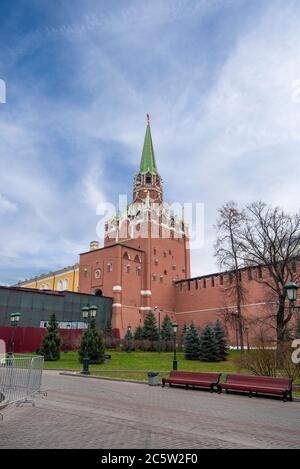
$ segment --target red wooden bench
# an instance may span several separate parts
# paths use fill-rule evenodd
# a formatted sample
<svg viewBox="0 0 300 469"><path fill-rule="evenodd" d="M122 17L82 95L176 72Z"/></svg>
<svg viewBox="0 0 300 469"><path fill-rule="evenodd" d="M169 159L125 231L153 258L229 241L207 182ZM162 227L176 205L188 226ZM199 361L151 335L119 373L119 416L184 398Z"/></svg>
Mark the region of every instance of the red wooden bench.
<svg viewBox="0 0 300 469"><path fill-rule="evenodd" d="M168 382L170 387L172 384L185 386L186 390L190 387L197 387L206 388L210 389L210 392L213 392L215 388L221 393L221 389L219 384L221 373L208 373L181 371L171 371L169 377L162 379L162 387L165 387L166 382L167 384Z"/></svg>
<svg viewBox="0 0 300 469"><path fill-rule="evenodd" d="M282 396L285 403L288 399L292 401L292 379L283 377L278 378L276 377L270 377L227 374L225 382L221 384L221 388L226 390L227 394L230 391L238 391L247 392L251 398L253 394L257 395L260 394L264 394Z"/></svg>

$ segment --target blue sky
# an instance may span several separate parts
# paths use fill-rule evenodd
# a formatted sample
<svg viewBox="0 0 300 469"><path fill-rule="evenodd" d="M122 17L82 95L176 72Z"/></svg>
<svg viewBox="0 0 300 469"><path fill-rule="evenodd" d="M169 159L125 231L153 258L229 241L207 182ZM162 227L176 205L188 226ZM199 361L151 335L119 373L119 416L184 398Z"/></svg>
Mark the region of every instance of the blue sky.
<svg viewBox="0 0 300 469"><path fill-rule="evenodd" d="M95 236L97 217L95 209L98 202L116 201L118 193L132 193L132 178L139 164L145 129L145 114L150 111L152 132L158 167L164 180L166 200L170 202L203 202L205 206L205 240L203 248L191 253L193 276L218 270L213 257L214 229L217 208L231 199L243 204L259 198L292 211L299 210L300 98L300 6L297 0L191 0L135 1L1 0L1 29L0 79L5 80L7 88L7 102L0 107L0 284L11 284L20 279L73 264Z"/></svg>

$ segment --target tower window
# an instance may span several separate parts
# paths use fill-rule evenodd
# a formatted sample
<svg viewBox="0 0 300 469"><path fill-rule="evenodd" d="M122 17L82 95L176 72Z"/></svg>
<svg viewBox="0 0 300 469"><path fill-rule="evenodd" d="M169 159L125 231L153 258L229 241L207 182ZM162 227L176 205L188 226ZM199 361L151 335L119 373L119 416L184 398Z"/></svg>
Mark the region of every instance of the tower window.
<svg viewBox="0 0 300 469"><path fill-rule="evenodd" d="M160 283L163 283L163 275L161 275L160 278Z"/></svg>
<svg viewBox="0 0 300 469"><path fill-rule="evenodd" d="M108 272L112 272L113 268L113 266L111 262L107 264L107 270Z"/></svg>
<svg viewBox="0 0 300 469"><path fill-rule="evenodd" d="M149 184L150 185L152 181L152 180L151 176L147 175L146 178L146 184Z"/></svg>
<svg viewBox="0 0 300 469"><path fill-rule="evenodd" d="M96 269L95 272L95 278L98 279L101 277L101 270L100 269Z"/></svg>
<svg viewBox="0 0 300 469"><path fill-rule="evenodd" d="M130 264L126 264L124 267L124 271L127 273L131 272L130 271Z"/></svg>
<svg viewBox="0 0 300 469"><path fill-rule="evenodd" d="M142 267L138 266L136 268L136 273L139 277L141 273L141 268Z"/></svg>
<svg viewBox="0 0 300 469"><path fill-rule="evenodd" d="M156 279L156 274L153 273L152 276L152 280L155 281Z"/></svg>
<svg viewBox="0 0 300 469"><path fill-rule="evenodd" d="M164 270L164 275L167 275L167 270Z"/></svg>
<svg viewBox="0 0 300 469"><path fill-rule="evenodd" d="M261 279L262 279L262 269L260 266L258 269L258 278Z"/></svg>

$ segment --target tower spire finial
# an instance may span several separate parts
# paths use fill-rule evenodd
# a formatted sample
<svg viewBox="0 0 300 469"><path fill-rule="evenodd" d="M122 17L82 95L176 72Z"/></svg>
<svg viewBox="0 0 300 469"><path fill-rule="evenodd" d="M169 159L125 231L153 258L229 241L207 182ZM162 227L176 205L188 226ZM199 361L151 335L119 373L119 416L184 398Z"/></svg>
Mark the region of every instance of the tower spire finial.
<svg viewBox="0 0 300 469"><path fill-rule="evenodd" d="M148 113L146 114L147 118L147 125L150 125L150 114Z"/></svg>

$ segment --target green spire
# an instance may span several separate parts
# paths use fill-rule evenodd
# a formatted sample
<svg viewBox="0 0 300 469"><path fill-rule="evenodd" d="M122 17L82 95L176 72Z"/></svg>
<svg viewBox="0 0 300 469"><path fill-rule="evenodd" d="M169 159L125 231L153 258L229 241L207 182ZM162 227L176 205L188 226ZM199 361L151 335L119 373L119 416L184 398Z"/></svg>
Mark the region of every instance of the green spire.
<svg viewBox="0 0 300 469"><path fill-rule="evenodd" d="M144 143L141 161L140 166L140 173L143 174L149 172L153 175L157 175L158 173L156 165L155 157L154 152L152 140L150 126L150 118L148 113L147 115L147 125Z"/></svg>

